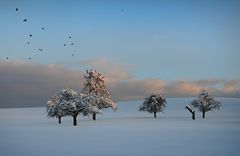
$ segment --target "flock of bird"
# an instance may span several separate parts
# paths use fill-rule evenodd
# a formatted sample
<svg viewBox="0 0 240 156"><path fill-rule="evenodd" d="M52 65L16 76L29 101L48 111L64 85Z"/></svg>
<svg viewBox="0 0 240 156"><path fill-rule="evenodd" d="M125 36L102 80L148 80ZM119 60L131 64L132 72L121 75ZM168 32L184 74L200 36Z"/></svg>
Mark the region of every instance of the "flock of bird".
<svg viewBox="0 0 240 156"><path fill-rule="evenodd" d="M75 44L72 42L68 44L66 43L64 43L63 46L66 47L68 45L72 46ZM38 51L41 53L43 53L44 49L42 48L38 48ZM22 22L28 22L28 19L26 18L22 20L24 21ZM30 39L31 38L33 37L33 34L30 34L28 35ZM32 43L29 41L27 41L27 45L30 45ZM19 8L16 8L15 11L18 12L19 10ZM45 30L45 27L41 27L41 30ZM32 57L28 57L29 60L32 60ZM73 37L70 36L67 38L71 39ZM121 8L121 12L124 12L123 8L122 10ZM8 60L9 58L7 55L6 59ZM72 53L71 56L74 56L74 53Z"/></svg>
<svg viewBox="0 0 240 156"><path fill-rule="evenodd" d="M43 48L38 48L38 51L42 53L44 51ZM26 18L22 20L24 21L22 22L28 22L28 19ZM28 35L30 39L31 38L34 36L31 34ZM28 40L27 45L30 45L32 43L29 41ZM72 41L69 45L73 46L74 44ZM68 45L66 43L65 42L63 45L64 47ZM16 8L15 11L18 12L19 10L19 8ZM45 30L45 27L41 27L41 30ZM33 57L28 57L29 60L33 59L31 58ZM70 39L73 37L69 36L68 38ZM7 55L6 59L8 60L9 58ZM74 56L74 54L73 52L71 56Z"/></svg>

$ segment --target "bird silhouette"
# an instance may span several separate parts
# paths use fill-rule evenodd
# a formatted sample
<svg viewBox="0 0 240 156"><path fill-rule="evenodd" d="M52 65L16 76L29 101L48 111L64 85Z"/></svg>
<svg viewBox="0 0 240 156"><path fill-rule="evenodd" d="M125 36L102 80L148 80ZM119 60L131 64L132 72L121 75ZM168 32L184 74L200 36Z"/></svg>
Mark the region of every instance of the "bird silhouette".
<svg viewBox="0 0 240 156"><path fill-rule="evenodd" d="M68 37L71 39L71 36Z"/></svg>
<svg viewBox="0 0 240 156"><path fill-rule="evenodd" d="M71 43L71 45L74 45L74 43Z"/></svg>
<svg viewBox="0 0 240 156"><path fill-rule="evenodd" d="M44 50L41 48L37 49L42 52Z"/></svg>
<svg viewBox="0 0 240 156"><path fill-rule="evenodd" d="M66 44L63 45L66 46Z"/></svg>
<svg viewBox="0 0 240 156"><path fill-rule="evenodd" d="M10 57L6 57L7 61L9 58Z"/></svg>
<svg viewBox="0 0 240 156"><path fill-rule="evenodd" d="M40 29L44 30L46 28L43 27Z"/></svg>
<svg viewBox="0 0 240 156"><path fill-rule="evenodd" d="M28 35L31 37L32 37L32 34Z"/></svg>
<svg viewBox="0 0 240 156"><path fill-rule="evenodd" d="M27 44L30 44L30 42L27 42Z"/></svg>
<svg viewBox="0 0 240 156"><path fill-rule="evenodd" d="M26 19L22 20L25 22L28 20Z"/></svg>
<svg viewBox="0 0 240 156"><path fill-rule="evenodd" d="M18 11L18 8L16 8L16 11Z"/></svg>
<svg viewBox="0 0 240 156"><path fill-rule="evenodd" d="M33 58L29 57L29 61L30 60Z"/></svg>

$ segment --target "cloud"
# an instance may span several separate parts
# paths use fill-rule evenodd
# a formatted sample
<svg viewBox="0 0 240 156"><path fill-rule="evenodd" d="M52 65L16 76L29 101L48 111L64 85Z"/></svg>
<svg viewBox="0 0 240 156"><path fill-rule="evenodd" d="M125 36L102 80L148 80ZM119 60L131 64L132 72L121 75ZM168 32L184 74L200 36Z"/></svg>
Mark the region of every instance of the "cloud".
<svg viewBox="0 0 240 156"><path fill-rule="evenodd" d="M220 95L221 96L236 97L240 97L240 80L230 80L232 81L227 81L224 85L223 89L218 91Z"/></svg>
<svg viewBox="0 0 240 156"><path fill-rule="evenodd" d="M191 81L192 82L184 81L175 81L177 82L172 82L165 86L165 90L166 94L167 95L172 97L193 96L195 95L203 89L205 88L201 86L196 83Z"/></svg>
<svg viewBox="0 0 240 156"><path fill-rule="evenodd" d="M144 80L138 80L132 79L134 80L125 81L121 81L114 83L107 84L107 85L112 93L113 97L117 100L121 100L119 101L125 100L123 101L130 100L143 99L143 98L151 93L156 92L164 93L162 92L164 92L163 88L164 89L165 82L161 80L152 79Z"/></svg>
<svg viewBox="0 0 240 156"><path fill-rule="evenodd" d="M197 96L200 91L204 89L209 91L210 92L215 96L220 97L233 97L240 98L240 80L234 80L226 81L218 80L214 81L206 79L207 80L201 80L200 79L201 83L199 83L199 80L195 81L174 81L166 82L168 81L158 80L146 79L144 80L133 80L122 82L117 83L113 85L109 85L113 94L116 99L121 100L131 100L142 99L146 96L154 92L158 92L163 94L167 97L192 97ZM217 87L219 86L225 86L223 87Z"/></svg>
<svg viewBox="0 0 240 156"><path fill-rule="evenodd" d="M132 80L134 76L129 73L129 68L132 68L128 66L123 67L125 66L112 62L111 60L104 58L97 58L99 59L95 59L83 60L78 63L81 65L86 66L89 68L94 69L98 71L100 71L104 74L106 78L104 79L109 83L115 83L121 81L125 81ZM128 67L128 71L127 69Z"/></svg>
<svg viewBox="0 0 240 156"><path fill-rule="evenodd" d="M61 65L53 64L45 65L29 63L18 61L0 61L0 107L15 107L38 106L45 106L48 98L61 89L69 87L78 91L81 91L82 81L84 70L71 70ZM233 97L240 98L240 80L227 80L210 78L212 79L194 80L165 81L158 79L137 79L132 73L128 71L126 66L120 65L106 59L95 59L91 60L79 61L78 64L85 68L91 68L103 73L106 81L106 85L112 93L112 97L117 101L136 100L140 100L154 92L158 92L163 94L167 97L189 97L196 96L202 89L206 89L216 96L221 97Z"/></svg>
<svg viewBox="0 0 240 156"><path fill-rule="evenodd" d="M42 65L29 63L18 61L9 62L7 61L0 61L0 99L1 99L0 103L0 107L12 107L35 106L44 106L49 96L58 91L62 88L71 87L69 88L79 89L81 85L82 73L69 70L59 65L49 64L51 65Z"/></svg>

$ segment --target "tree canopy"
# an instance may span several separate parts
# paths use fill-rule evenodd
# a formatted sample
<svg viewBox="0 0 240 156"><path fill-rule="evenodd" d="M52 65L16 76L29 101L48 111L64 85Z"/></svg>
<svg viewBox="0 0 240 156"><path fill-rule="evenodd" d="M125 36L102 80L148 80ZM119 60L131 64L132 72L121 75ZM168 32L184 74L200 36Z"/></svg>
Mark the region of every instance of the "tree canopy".
<svg viewBox="0 0 240 156"><path fill-rule="evenodd" d="M54 96L50 98L47 103L47 115L50 117L56 117L60 118L63 116L69 115L74 117L75 119L79 113L84 111L85 110L87 106L83 101L82 96L81 96L75 91L71 89L63 89L58 94L52 95ZM73 123L76 124L76 121ZM62 121L58 122L61 123L61 122Z"/></svg>
<svg viewBox="0 0 240 156"><path fill-rule="evenodd" d="M146 97L142 105L140 106L139 111L145 111L150 113L154 113L154 117L156 118L156 113L159 112L163 112L163 110L166 106L166 102L167 103L164 96L160 94L154 93L150 95L151 96Z"/></svg>
<svg viewBox="0 0 240 156"><path fill-rule="evenodd" d="M214 96L213 96L210 94L205 90L203 90L203 91L199 93L198 98L192 101L190 105L193 106L193 107L198 109L198 111L203 112L203 118L205 118L205 112L211 111L215 109L219 109L221 105L221 103L215 100Z"/></svg>
<svg viewBox="0 0 240 156"><path fill-rule="evenodd" d="M101 113L101 110L104 108L108 108L110 107L115 110L117 109L117 105L111 98L109 90L106 88L104 78L102 74L97 72L94 70L87 70L84 76L85 83L83 85L82 93L84 97L85 101L87 101L89 107L87 108L89 109L87 112L92 114L95 121L96 117L96 114Z"/></svg>

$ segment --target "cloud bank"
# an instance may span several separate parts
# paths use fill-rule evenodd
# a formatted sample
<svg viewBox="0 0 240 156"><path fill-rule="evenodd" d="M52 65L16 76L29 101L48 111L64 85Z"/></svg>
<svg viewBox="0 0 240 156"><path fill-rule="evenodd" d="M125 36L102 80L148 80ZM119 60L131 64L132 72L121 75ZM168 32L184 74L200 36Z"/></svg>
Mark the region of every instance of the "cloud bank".
<svg viewBox="0 0 240 156"><path fill-rule="evenodd" d="M72 71L65 68L59 65L54 65L52 64L48 65L44 65L34 64L23 62L18 61L10 62L0 61L0 107L13 107L42 106L46 105L47 100L53 93L58 92L61 88L65 88L67 87L77 89L81 86L80 80L82 77L81 73Z"/></svg>
<svg viewBox="0 0 240 156"><path fill-rule="evenodd" d="M71 88L81 92L82 80L84 71L76 70L71 70L63 66L54 64L44 65L29 63L18 61L0 61L0 108L15 107L41 106L45 106L48 98L63 88ZM240 80L226 80L213 78L201 80L190 80L168 81L157 79L137 79L124 67L106 59L92 59L94 60L80 61L79 65L97 70L101 72L105 75L106 84L111 92L113 97L116 101L135 100L139 100L147 96L153 92L163 93L167 97L190 97L195 96L203 89L207 89L213 94L218 97L233 97L240 98Z"/></svg>

